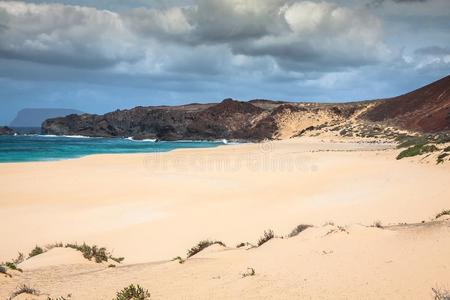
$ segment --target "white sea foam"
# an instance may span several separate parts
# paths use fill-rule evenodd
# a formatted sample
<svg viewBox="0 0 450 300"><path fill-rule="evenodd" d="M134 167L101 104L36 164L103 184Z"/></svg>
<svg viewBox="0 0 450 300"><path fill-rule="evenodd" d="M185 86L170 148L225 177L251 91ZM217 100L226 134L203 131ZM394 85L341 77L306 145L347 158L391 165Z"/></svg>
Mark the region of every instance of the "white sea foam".
<svg viewBox="0 0 450 300"><path fill-rule="evenodd" d="M156 139L148 139L136 140L132 137L127 137L126 139L131 141L138 142L156 142Z"/></svg>

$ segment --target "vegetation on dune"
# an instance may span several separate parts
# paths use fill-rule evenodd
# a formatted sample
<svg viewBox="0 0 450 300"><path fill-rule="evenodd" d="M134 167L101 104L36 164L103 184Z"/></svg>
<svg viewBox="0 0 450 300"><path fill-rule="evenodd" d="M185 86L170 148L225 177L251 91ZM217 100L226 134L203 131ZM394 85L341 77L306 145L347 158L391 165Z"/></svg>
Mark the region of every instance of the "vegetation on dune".
<svg viewBox="0 0 450 300"><path fill-rule="evenodd" d="M181 264L182 264L186 261L184 259L179 256L178 256L174 258L170 261L177 261Z"/></svg>
<svg viewBox="0 0 450 300"><path fill-rule="evenodd" d="M442 151L437 158L437 164L443 163L446 157L450 155L450 146L448 146L443 149L437 146L443 144L450 142L450 133L441 133L437 134L426 134L417 136L413 136L403 135L398 137L397 140L399 143L397 148L407 148L399 153L396 159L401 159L407 157L411 157L439 151Z"/></svg>
<svg viewBox="0 0 450 300"><path fill-rule="evenodd" d="M71 295L67 295L66 297L62 296L55 298L47 297L47 300L69 300L71 297Z"/></svg>
<svg viewBox="0 0 450 300"><path fill-rule="evenodd" d="M264 231L264 235L258 240L257 245L259 247L270 240L275 237L274 232L270 229L266 231Z"/></svg>
<svg viewBox="0 0 450 300"><path fill-rule="evenodd" d="M440 154L437 158L437 164L443 163L445 158L450 155L449 153L444 153Z"/></svg>
<svg viewBox="0 0 450 300"><path fill-rule="evenodd" d="M22 294L34 295L39 296L40 294L40 292L39 291L24 284L24 285L19 286L15 291L11 293L10 300Z"/></svg>
<svg viewBox="0 0 450 300"><path fill-rule="evenodd" d="M36 247L29 253L29 258L36 256L40 254L44 253L44 249L38 246L34 246Z"/></svg>
<svg viewBox="0 0 450 300"><path fill-rule="evenodd" d="M107 262L109 258L110 259L118 263L120 263L125 259L122 257L114 257L103 247L99 247L95 245L94 246L90 246L84 243L82 245L74 244L66 244L65 247L67 248L71 248L80 251L83 255L83 257L91 261L93 257L96 263Z"/></svg>
<svg viewBox="0 0 450 300"><path fill-rule="evenodd" d="M427 145L417 144L419 145L412 146L403 151L397 156L397 160L399 160L406 157L411 157L428 153L434 152L440 150L434 145Z"/></svg>
<svg viewBox="0 0 450 300"><path fill-rule="evenodd" d="M14 258L13 263L15 264L19 264L25 260L24 254L20 252L19 251L18 256L15 260Z"/></svg>
<svg viewBox="0 0 450 300"><path fill-rule="evenodd" d="M189 258L194 255L200 252L206 248L212 245L217 244L222 245L220 246L226 247L226 246L223 242L219 241L203 240L202 240L195 246L188 250L187 254L187 258Z"/></svg>
<svg viewBox="0 0 450 300"><path fill-rule="evenodd" d="M7 273L7 268L5 266L1 265L0 266L0 274L4 274L6 276L11 277L13 276Z"/></svg>
<svg viewBox="0 0 450 300"><path fill-rule="evenodd" d="M249 267L248 269L247 267L247 271L242 274L242 277L245 278L245 277L254 276L256 273L254 268Z"/></svg>
<svg viewBox="0 0 450 300"><path fill-rule="evenodd" d="M23 270L17 267L15 263L11 262L5 262L4 265L5 266L10 269L13 270L20 271L18 272L23 272Z"/></svg>
<svg viewBox="0 0 450 300"><path fill-rule="evenodd" d="M127 287L118 292L117 292L116 296L117 297L112 300L143 300L150 299L151 294L147 291L149 290L144 290L141 286L132 284Z"/></svg>
<svg viewBox="0 0 450 300"><path fill-rule="evenodd" d="M445 215L449 215L450 217L450 210L443 210L443 211L437 214L435 218L436 218L436 219L441 217Z"/></svg>
<svg viewBox="0 0 450 300"><path fill-rule="evenodd" d="M28 258L34 257L35 256L46 252L54 248L71 248L81 252L84 258L90 260L94 259L96 263L108 262L109 259L117 263L121 263L124 259L124 257L115 257L110 254L105 247L99 247L95 245L94 246L90 246L84 243L81 245L68 243L64 245L64 244L60 242L48 245L44 248L37 246L31 251ZM23 254L19 253L19 257L15 260L19 263L23 261Z"/></svg>
<svg viewBox="0 0 450 300"><path fill-rule="evenodd" d="M297 226L291 231L291 233L287 236L291 237L295 237L296 236L308 228L313 227L312 225L305 224L301 224Z"/></svg>
<svg viewBox="0 0 450 300"><path fill-rule="evenodd" d="M432 289L434 300L450 300L450 292L446 290L444 290L437 288L432 288Z"/></svg>
<svg viewBox="0 0 450 300"><path fill-rule="evenodd" d="M378 220L374 222L372 226L378 228L382 229L383 227L382 223L380 223L382 222Z"/></svg>

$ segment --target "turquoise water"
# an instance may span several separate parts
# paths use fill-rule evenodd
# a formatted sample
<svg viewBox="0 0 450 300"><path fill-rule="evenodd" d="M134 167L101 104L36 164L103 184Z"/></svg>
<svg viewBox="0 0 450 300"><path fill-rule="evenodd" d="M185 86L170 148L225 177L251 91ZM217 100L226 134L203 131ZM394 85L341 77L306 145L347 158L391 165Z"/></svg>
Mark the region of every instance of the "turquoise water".
<svg viewBox="0 0 450 300"><path fill-rule="evenodd" d="M81 157L92 154L125 153L136 153L165 152L176 149L185 148L208 148L223 145L223 142L199 141L156 142L151 140L135 141L130 139L116 138L91 138L76 136L55 136L33 135L20 135L16 136L0 136L0 163L11 162L43 161L56 160Z"/></svg>

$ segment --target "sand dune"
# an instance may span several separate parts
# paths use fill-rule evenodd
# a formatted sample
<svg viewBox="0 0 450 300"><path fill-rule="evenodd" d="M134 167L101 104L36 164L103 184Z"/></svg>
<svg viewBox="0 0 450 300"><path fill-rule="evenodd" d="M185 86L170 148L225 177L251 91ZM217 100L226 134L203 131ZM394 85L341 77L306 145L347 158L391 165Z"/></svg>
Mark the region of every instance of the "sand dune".
<svg viewBox="0 0 450 300"><path fill-rule="evenodd" d="M363 142L356 140L322 140L318 138L303 138L268 143L226 146L213 149L179 150L168 153L125 155L96 155L79 159L54 162L7 164L0 165L0 218L5 225L0 232L4 242L0 248L1 260L10 260L20 251L27 253L37 244L44 245L55 242L85 242L105 246L116 255L125 257L125 265L113 268L76 259L63 249L56 249L48 259L44 256L28 263L31 267L10 278L0 278L0 299L6 297L19 283L29 283L42 292L56 296L72 294L74 299L111 299L116 291L131 283L138 283L147 288L156 299L430 299L432 287L446 285L450 270L448 249L450 245L449 222L444 220L429 223L440 210L450 208L449 193L450 172L448 164L421 163L408 159L397 161L395 145ZM294 238L272 240L258 248L249 250L234 248L240 241L255 244L265 229L271 228L279 235L286 235L299 223L316 225ZM191 258L184 265L170 259L177 256L186 257L186 250L200 240L207 238L224 241L228 247L223 249L217 245ZM385 226L426 221L423 225L380 228L366 227L378 220ZM248 267L255 268L255 276L241 277ZM335 225L321 226L328 221L333 221Z"/></svg>
<svg viewBox="0 0 450 300"><path fill-rule="evenodd" d="M50 267L25 272L8 280L1 279L2 296L7 295L3 291L13 290L19 282L28 282L43 293L53 296L72 294L73 299L112 299L116 291L131 283L138 283L151 291L153 299L336 299L431 299L431 288L444 286L450 275L448 252L450 245L450 221L443 220L424 224L397 226L382 229L357 225L352 225L342 228L332 225L320 226L308 229L293 238L275 238L257 248L249 249L224 248L216 245L192 257L182 264L170 261L130 265L110 269L100 266L83 264L70 266ZM242 277L248 268L254 268L255 276Z"/></svg>

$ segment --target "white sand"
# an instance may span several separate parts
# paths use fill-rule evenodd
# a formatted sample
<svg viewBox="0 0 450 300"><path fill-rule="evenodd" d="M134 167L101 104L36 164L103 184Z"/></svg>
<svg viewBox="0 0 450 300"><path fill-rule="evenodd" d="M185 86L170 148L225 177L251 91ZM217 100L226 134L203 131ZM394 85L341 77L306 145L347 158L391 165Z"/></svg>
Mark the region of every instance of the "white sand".
<svg viewBox="0 0 450 300"><path fill-rule="evenodd" d="M141 264L110 269L96 264L49 267L31 270L10 279L0 279L0 298L9 294L17 284L26 278L44 292L59 296L71 293L78 299L111 299L117 290L131 283L140 283L151 291L155 299L311 299L430 299L431 287L448 284L450 272L450 238L448 224L401 230L365 228L378 220L384 225L411 222L430 221L441 209L450 209L450 164L419 163L415 160L394 160L398 150L380 150L392 146L345 141L331 142L313 137L268 143L227 146L211 149L179 150L164 154L98 155L78 159L55 162L0 164L0 211L2 244L0 258L11 259L20 251L27 253L37 244L43 245L55 242L88 242L112 249L115 255L126 257L125 263ZM272 241L258 249L244 250L209 251L181 265L176 262L154 263L185 255L186 250L202 239L208 238L221 240L231 247L246 241L255 243L264 230L270 228L280 235L286 235L300 222L316 225L296 238ZM320 226L329 221L349 226L349 234L344 232L323 236L329 228ZM249 267L254 267L258 275L242 279L240 274Z"/></svg>

